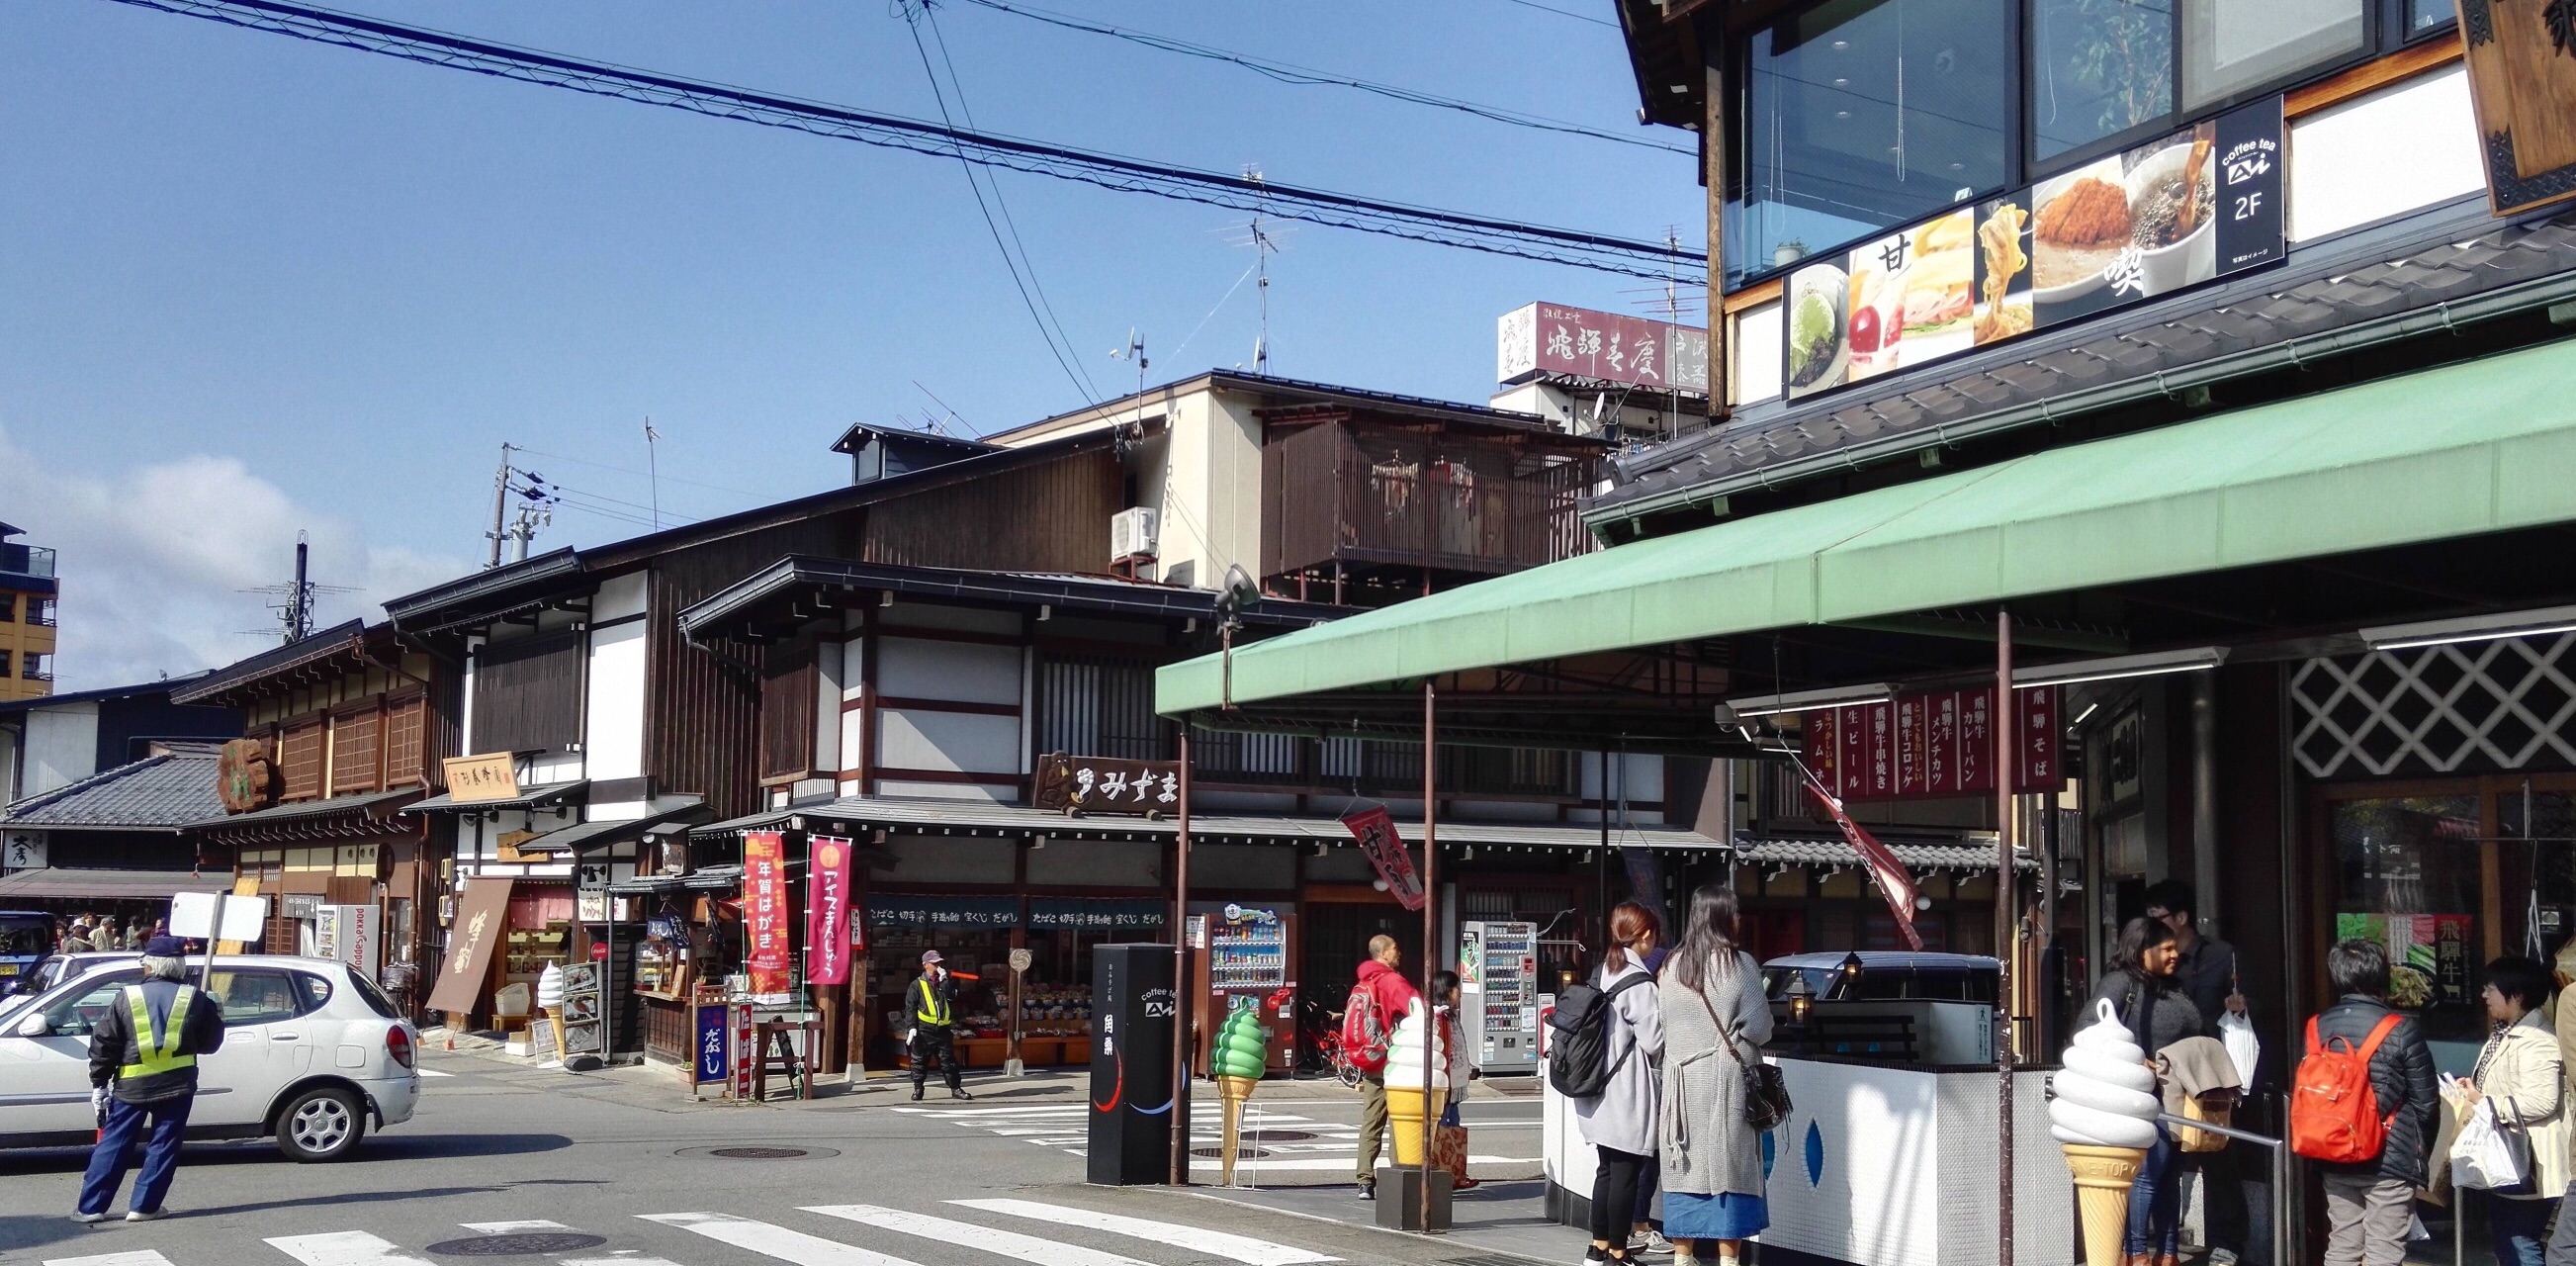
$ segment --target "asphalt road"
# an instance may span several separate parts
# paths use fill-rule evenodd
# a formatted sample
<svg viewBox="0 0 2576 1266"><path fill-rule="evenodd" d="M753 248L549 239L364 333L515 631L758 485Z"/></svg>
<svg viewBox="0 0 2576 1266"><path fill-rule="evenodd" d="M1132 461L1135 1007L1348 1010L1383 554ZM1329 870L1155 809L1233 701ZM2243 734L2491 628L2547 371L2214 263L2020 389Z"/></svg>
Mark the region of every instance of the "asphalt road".
<svg viewBox="0 0 2576 1266"><path fill-rule="evenodd" d="M922 1105L885 1088L805 1104L746 1106L694 1102L665 1076L581 1077L432 1052L421 1109L412 1121L370 1138L356 1158L327 1166L288 1164L266 1142L190 1146L161 1222L83 1226L69 1220L87 1154L65 1150L0 1154L0 1260L61 1266L358 1266L469 1261L490 1235L570 1236L498 1260L660 1266L1001 1266L1011 1260L1061 1266L1289 1266L1315 1261L1450 1262L1459 1247L1161 1188L1112 1189L1081 1185L1081 1082L1071 1077L1015 1083L981 1080L974 1104L951 1104L936 1088ZM1347 1185L1358 1104L1341 1094L1312 1098L1256 1096L1252 1164L1265 1184ZM1536 1172L1536 1103L1495 1099L1466 1105L1480 1172L1506 1178ZM713 1148L804 1149L788 1159L722 1159ZM1364 1224L1366 1207L1351 1199L1349 1217Z"/></svg>

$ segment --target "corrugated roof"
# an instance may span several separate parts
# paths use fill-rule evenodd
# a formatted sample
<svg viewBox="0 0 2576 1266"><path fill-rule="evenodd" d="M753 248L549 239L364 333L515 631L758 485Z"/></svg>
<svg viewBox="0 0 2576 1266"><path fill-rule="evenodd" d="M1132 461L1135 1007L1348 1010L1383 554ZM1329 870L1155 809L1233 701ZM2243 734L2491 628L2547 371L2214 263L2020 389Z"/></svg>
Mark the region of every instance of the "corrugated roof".
<svg viewBox="0 0 2576 1266"><path fill-rule="evenodd" d="M223 813L217 785L218 746L174 743L163 753L118 766L62 788L21 799L0 815L0 826L77 830L85 829L180 830Z"/></svg>
<svg viewBox="0 0 2576 1266"><path fill-rule="evenodd" d="M1103 816L1070 817L1053 810L970 801L883 797L846 797L839 800L759 813L697 828L692 835L714 835L775 828L793 818L804 818L812 829L974 830L1067 838L1100 837L1166 837L1178 834L1177 819ZM1350 833L1337 818L1193 813L1190 826L1193 840L1232 839L1249 841L1353 843ZM1568 848L1596 848L1602 840L1599 826L1591 824L1545 825L1442 820L1436 827L1443 843ZM1665 849L1717 849L1721 842L1697 832L1665 826L1614 827L1610 837L1613 845ZM1397 826L1402 838L1419 843L1423 823L1398 817Z"/></svg>

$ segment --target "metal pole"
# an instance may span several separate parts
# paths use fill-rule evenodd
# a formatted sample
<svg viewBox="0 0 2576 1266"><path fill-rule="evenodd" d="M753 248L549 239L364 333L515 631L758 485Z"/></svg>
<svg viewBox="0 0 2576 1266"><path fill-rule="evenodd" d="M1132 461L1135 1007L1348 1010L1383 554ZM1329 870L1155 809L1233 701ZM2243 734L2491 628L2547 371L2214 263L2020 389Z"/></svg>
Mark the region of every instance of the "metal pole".
<svg viewBox="0 0 2576 1266"><path fill-rule="evenodd" d="M1185 1100L1190 1075L1188 1009L1182 1005L1190 990L1187 902L1189 882L1191 745L1189 724L1185 717L1179 729L1179 793L1174 920L1175 1004L1170 1110L1171 1138L1168 1181L1171 1186L1188 1185L1190 1115Z"/></svg>
<svg viewBox="0 0 2576 1266"><path fill-rule="evenodd" d="M1433 1086L1434 1056L1438 1040L1436 1010L1439 1000L1433 995L1433 978L1438 966L1437 923L1438 902L1436 826L1436 727L1434 686L1427 678L1423 686L1423 915L1422 960L1425 1033L1423 1079L1425 1110L1422 1123L1421 1178L1419 1190L1419 1229L1426 1233L1433 1232L1431 1179L1433 1148L1439 1113L1429 1108L1429 1092Z"/></svg>
<svg viewBox="0 0 2576 1266"><path fill-rule="evenodd" d="M1999 967L1998 994L2002 1017L1995 1038L1999 1091L1997 1266L2013 1266L2015 1202L2014 1145L2014 1012L2017 985L2014 969L2018 935L2014 893L2013 816L2018 727L2012 683L2012 638L2009 612L1999 609L1997 619L1997 713L1992 727L1996 736L1997 841L1996 946Z"/></svg>

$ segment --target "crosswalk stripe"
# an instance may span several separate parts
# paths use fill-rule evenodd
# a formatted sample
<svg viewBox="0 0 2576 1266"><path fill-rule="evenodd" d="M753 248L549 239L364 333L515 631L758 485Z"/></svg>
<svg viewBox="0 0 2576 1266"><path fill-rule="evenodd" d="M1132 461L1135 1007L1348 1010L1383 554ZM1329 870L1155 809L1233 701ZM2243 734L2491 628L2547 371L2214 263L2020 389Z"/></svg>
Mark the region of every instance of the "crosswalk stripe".
<svg viewBox="0 0 2576 1266"><path fill-rule="evenodd" d="M368 1233L355 1231L269 1238L265 1242L308 1266L427 1266L422 1259L408 1254L390 1242Z"/></svg>
<svg viewBox="0 0 2576 1266"><path fill-rule="evenodd" d="M444 1078L455 1077L453 1073L434 1069L422 1068L418 1070L420 1076L426 1078Z"/></svg>
<svg viewBox="0 0 2576 1266"><path fill-rule="evenodd" d="M642 1219L676 1227L737 1247L802 1266L917 1266L906 1260L770 1224L724 1214L699 1212L639 1215Z"/></svg>
<svg viewBox="0 0 2576 1266"><path fill-rule="evenodd" d="M884 1229L1013 1258L1043 1266L1148 1266L1136 1259L1000 1229L873 1205L804 1206L805 1211L854 1221Z"/></svg>
<svg viewBox="0 0 2576 1266"><path fill-rule="evenodd" d="M1200 1228L1079 1208L1018 1199L996 1198L953 1200L947 1203L988 1211L1107 1232L1231 1260L1250 1266L1298 1266L1339 1261L1333 1257L1260 1239Z"/></svg>
<svg viewBox="0 0 2576 1266"><path fill-rule="evenodd" d="M171 1261L158 1252L150 1250L137 1250L74 1258L47 1259L42 1266L172 1266Z"/></svg>
<svg viewBox="0 0 2576 1266"><path fill-rule="evenodd" d="M1065 1105L1032 1105L965 1109L895 1106L891 1110L899 1113L928 1116L936 1118L972 1118L1010 1115L1077 1114L1088 1110L1084 1104Z"/></svg>
<svg viewBox="0 0 2576 1266"><path fill-rule="evenodd" d="M551 1220L533 1219L459 1224L465 1229L486 1235L495 1235L545 1231L560 1232L573 1230L564 1224Z"/></svg>

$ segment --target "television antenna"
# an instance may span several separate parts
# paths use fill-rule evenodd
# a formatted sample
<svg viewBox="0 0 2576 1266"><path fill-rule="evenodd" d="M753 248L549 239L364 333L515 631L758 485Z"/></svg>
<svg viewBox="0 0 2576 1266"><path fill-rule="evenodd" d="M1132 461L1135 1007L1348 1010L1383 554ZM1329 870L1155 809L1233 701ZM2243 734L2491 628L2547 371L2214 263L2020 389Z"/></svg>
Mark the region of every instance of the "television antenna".
<svg viewBox="0 0 2576 1266"><path fill-rule="evenodd" d="M240 591L282 598L281 602L269 604L269 609L277 614L277 628L238 631L244 636L280 635L284 644L291 644L309 636L313 633L315 597L324 594L338 595L359 592L356 588L315 583L309 579L309 535L300 529L296 537L294 579L290 582L254 587Z"/></svg>

